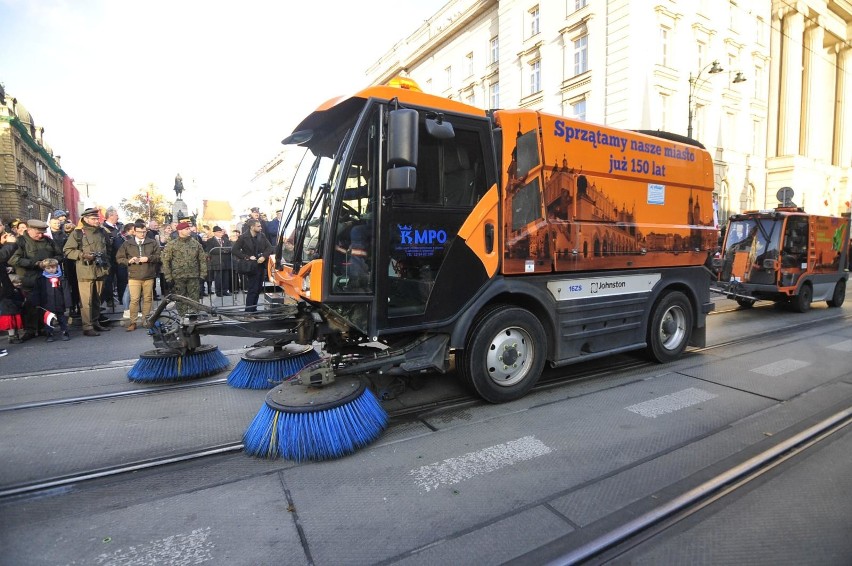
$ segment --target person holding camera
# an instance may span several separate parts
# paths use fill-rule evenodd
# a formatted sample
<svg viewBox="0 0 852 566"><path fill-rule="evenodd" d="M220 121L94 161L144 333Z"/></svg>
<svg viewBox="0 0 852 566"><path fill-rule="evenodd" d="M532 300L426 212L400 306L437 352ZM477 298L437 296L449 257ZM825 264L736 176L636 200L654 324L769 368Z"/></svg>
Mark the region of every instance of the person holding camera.
<svg viewBox="0 0 852 566"><path fill-rule="evenodd" d="M141 307L143 322L147 326L147 319L152 308L154 287L160 260L160 244L152 238L147 237L147 229L144 221L138 219L133 226L133 233L121 246L118 251L116 257L118 264L127 267L129 292L130 290L129 317L130 322L126 328L127 332L134 331L137 327L136 320Z"/></svg>
<svg viewBox="0 0 852 566"><path fill-rule="evenodd" d="M81 214L81 226L75 229L66 241L63 252L66 258L75 262L80 298L81 317L85 336L99 336L102 331L111 330L100 323L100 297L103 292L104 280L110 272L111 265L110 258L112 240L108 232L101 227L99 213L96 208L88 208Z"/></svg>
<svg viewBox="0 0 852 566"><path fill-rule="evenodd" d="M21 278L21 291L25 297L29 297L44 269L43 260L50 259L62 260L62 252L51 239L44 236L49 226L46 222L36 219L27 220L27 231L17 239L17 248L7 263L14 267L17 275ZM37 307L28 299L24 304L23 315L24 334L20 337L22 342L31 339L38 335L40 324L40 317Z"/></svg>

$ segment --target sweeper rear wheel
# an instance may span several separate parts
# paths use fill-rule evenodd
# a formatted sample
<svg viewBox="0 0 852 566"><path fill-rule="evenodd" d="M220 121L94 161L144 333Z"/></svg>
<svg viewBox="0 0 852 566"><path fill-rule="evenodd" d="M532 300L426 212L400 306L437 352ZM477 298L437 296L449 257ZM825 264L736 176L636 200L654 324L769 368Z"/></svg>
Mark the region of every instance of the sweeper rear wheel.
<svg viewBox="0 0 852 566"><path fill-rule="evenodd" d="M193 350L183 354L174 350L159 348L143 352L134 366L128 373L128 378L135 382L158 382L179 381L209 376L219 372L228 367L229 363L226 357L219 351L218 346L210 344L204 344Z"/></svg>
<svg viewBox="0 0 852 566"><path fill-rule="evenodd" d="M364 381L355 377L346 377L321 387L307 387L295 381L286 382L274 388L267 394L266 402L244 435L245 450L248 454L268 458L283 457L294 461L334 459L347 455L375 440L387 426L387 415Z"/></svg>
<svg viewBox="0 0 852 566"><path fill-rule="evenodd" d="M294 343L290 343L283 347L267 348L255 348L244 353L241 357L244 360L248 361L265 362L278 361L306 354L314 350L311 345L303 345Z"/></svg>

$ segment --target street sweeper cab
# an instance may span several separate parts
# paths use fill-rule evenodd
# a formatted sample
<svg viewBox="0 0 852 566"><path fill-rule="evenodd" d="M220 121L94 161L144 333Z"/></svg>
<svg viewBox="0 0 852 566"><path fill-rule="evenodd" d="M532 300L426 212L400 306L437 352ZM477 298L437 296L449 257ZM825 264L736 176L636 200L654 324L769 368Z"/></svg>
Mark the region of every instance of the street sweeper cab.
<svg viewBox="0 0 852 566"><path fill-rule="evenodd" d="M743 307L751 307L758 299L787 303L800 313L809 310L812 302L825 300L830 307L839 307L844 303L848 278L847 261L849 234L849 219L809 214L797 206L783 206L772 210L749 211L730 216L720 257L714 258L713 265L717 273L717 279L712 286L712 290L735 300Z"/></svg>
<svg viewBox="0 0 852 566"><path fill-rule="evenodd" d="M677 359L689 345L704 345L706 314L711 311L706 263L718 237L713 218L713 166L708 152L697 142L674 134L620 130L531 110L485 110L422 92L410 83L397 86L376 86L325 103L305 118L283 143L306 148L285 200L287 209L268 266L269 280L283 292L267 295L264 306L256 312L191 303L194 313L179 319L164 306L170 300L188 303L185 297L168 296L151 317L157 359L174 354L180 361L202 348L200 335L240 335L257 340L227 378L235 387L270 388L265 405L244 438L248 454L318 459L346 454L376 438L387 421L364 381L454 370L464 383L489 402L505 402L521 397L536 383L546 364L554 367L638 349L659 363ZM321 415L334 421L333 434L310 422ZM142 365L142 376L151 375L152 362ZM353 434L338 434L355 422Z"/></svg>

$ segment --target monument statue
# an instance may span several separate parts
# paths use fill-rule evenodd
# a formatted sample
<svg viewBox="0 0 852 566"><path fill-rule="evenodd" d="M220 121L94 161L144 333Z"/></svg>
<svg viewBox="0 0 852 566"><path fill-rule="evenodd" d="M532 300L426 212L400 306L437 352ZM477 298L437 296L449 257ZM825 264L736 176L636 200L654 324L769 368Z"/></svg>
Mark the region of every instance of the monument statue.
<svg viewBox="0 0 852 566"><path fill-rule="evenodd" d="M174 190L177 196L177 197L171 208L172 217L174 221L179 222L185 215L184 211L188 208L187 204L182 200L181 196L184 190L184 187L181 175L177 174L175 178L174 186Z"/></svg>
<svg viewBox="0 0 852 566"><path fill-rule="evenodd" d="M181 195L184 190L181 174L177 174L175 178L174 190L176 194L178 199L181 199Z"/></svg>

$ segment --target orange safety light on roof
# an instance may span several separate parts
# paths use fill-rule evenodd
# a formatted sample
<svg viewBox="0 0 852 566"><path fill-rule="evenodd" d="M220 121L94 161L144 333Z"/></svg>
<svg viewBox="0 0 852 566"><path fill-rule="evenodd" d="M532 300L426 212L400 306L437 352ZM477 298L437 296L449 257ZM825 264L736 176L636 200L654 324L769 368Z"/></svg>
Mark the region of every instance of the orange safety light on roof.
<svg viewBox="0 0 852 566"><path fill-rule="evenodd" d="M405 89L414 91L418 92L422 92L422 90L417 83L413 79L406 77L398 76L394 76L387 84L387 86Z"/></svg>

